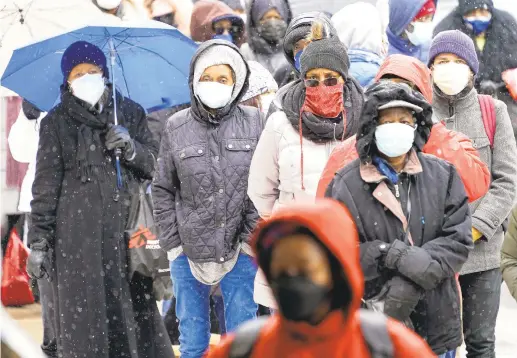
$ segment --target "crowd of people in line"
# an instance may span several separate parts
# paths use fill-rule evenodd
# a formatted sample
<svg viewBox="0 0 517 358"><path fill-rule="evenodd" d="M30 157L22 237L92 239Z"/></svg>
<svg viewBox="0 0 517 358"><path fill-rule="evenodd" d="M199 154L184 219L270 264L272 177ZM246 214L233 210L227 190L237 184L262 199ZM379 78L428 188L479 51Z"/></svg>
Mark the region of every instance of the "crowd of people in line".
<svg viewBox="0 0 517 358"><path fill-rule="evenodd" d="M174 295L172 314L177 317L181 358L270 357L453 357L464 341L468 357L495 357L495 329L503 278L517 301L517 206L517 144L517 100L501 77L504 71L517 69L517 21L508 13L494 8L492 0L459 0L459 5L435 27L433 21L437 3L433 0L389 0L389 10L384 2L357 1L331 14L314 11L293 15L294 0L260 0L238 1L198 0L188 9L171 6L162 14L154 2L146 2L150 17L173 24L200 44L189 66L190 103L147 115L139 104L117 93L110 80L106 56L98 47L80 40L63 52L61 102L46 114L25 100L19 118L8 137L13 158L30 163L23 187L19 210L27 213L31 253L26 266L30 276L38 280L43 308L44 333L43 352L50 357L174 357L170 338L157 307L152 279L137 274L128 279L128 246L124 235L132 196L140 194L141 182L152 180L151 192L161 248L167 252ZM117 17L128 12L130 2L96 0L97 5ZM208 351L212 325L211 311L215 311L223 341ZM118 188L114 153L121 153L123 188ZM113 126L114 90L119 124Z"/></svg>

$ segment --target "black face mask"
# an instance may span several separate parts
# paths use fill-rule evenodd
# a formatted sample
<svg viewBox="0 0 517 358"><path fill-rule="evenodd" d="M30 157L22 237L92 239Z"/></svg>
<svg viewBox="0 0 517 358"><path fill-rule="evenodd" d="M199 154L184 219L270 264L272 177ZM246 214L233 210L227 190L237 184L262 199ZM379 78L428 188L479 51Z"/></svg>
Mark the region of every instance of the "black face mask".
<svg viewBox="0 0 517 358"><path fill-rule="evenodd" d="M329 295L329 289L316 284L306 277L302 276L289 276L283 275L273 281L271 285L273 290L276 292L280 309L285 318L292 321L309 321L313 315L315 311L320 305Z"/></svg>
<svg viewBox="0 0 517 358"><path fill-rule="evenodd" d="M286 22L282 20L278 19L268 19L263 23L258 26L258 31L261 37L267 41L273 43L279 43L284 37L286 32L287 26Z"/></svg>

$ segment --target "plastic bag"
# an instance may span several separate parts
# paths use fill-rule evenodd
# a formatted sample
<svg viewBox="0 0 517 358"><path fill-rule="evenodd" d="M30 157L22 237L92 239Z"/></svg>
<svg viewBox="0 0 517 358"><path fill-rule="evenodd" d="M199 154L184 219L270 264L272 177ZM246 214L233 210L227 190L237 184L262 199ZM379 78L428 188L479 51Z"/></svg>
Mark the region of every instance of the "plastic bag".
<svg viewBox="0 0 517 358"><path fill-rule="evenodd" d="M129 217L127 227L125 234L129 244L129 280L137 272L144 276L153 278L153 283L155 298L156 300L169 299L172 297L172 282L170 276L170 270L169 263L166 252L162 250L157 239L158 231L157 225L154 223L152 205L150 194L146 193L144 186L140 186L139 193L134 195L132 198Z"/></svg>
<svg viewBox="0 0 517 358"><path fill-rule="evenodd" d="M26 264L29 252L21 240L15 228L13 228L10 234L2 267L1 299L4 306L19 306L34 303L34 298L29 283L30 281L28 273L26 271Z"/></svg>

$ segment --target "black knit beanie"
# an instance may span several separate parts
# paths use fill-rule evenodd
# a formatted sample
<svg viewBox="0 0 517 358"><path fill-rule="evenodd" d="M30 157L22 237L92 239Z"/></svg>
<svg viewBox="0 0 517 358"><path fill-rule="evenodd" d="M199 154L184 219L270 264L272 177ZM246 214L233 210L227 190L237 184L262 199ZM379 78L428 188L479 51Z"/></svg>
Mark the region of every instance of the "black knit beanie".
<svg viewBox="0 0 517 358"><path fill-rule="evenodd" d="M340 73L344 80L347 78L350 64L346 47L337 37L328 37L318 40L314 40L306 47L301 56L301 73L304 78L309 70L316 68L325 68Z"/></svg>

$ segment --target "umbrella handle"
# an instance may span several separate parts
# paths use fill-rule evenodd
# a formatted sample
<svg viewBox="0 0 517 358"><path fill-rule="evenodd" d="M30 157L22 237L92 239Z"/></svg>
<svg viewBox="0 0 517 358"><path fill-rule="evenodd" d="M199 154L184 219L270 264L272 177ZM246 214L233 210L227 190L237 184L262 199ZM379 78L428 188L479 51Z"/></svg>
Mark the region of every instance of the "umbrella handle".
<svg viewBox="0 0 517 358"><path fill-rule="evenodd" d="M109 39L110 55L111 72L112 92L113 103L114 123L116 125L118 125L117 106L116 96L115 77L115 72L116 52L112 37ZM122 189L123 184L122 179L120 163L120 159L122 152L120 148L116 148L115 153L117 184L117 189Z"/></svg>

